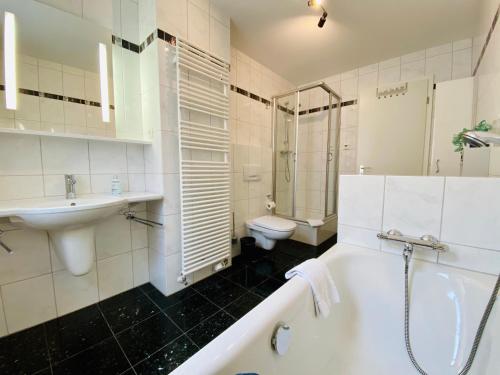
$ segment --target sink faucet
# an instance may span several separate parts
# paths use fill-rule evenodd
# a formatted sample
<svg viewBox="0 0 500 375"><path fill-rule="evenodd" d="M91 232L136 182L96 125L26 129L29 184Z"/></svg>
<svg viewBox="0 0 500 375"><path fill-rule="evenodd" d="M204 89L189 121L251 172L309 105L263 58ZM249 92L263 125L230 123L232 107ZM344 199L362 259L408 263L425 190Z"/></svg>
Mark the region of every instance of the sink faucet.
<svg viewBox="0 0 500 375"><path fill-rule="evenodd" d="M76 179L74 175L65 175L66 198L67 199L75 199L76 197L75 187L76 183Z"/></svg>

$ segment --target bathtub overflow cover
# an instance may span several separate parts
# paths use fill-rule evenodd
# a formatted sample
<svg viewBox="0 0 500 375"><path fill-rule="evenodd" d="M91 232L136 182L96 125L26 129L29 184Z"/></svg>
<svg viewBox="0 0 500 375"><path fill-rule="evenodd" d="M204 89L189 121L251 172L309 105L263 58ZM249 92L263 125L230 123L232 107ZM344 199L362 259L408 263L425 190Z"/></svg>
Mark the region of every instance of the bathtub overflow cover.
<svg viewBox="0 0 500 375"><path fill-rule="evenodd" d="M273 335L271 342L273 349L280 355L285 355L290 345L291 339L291 330L289 326L281 322L276 328Z"/></svg>

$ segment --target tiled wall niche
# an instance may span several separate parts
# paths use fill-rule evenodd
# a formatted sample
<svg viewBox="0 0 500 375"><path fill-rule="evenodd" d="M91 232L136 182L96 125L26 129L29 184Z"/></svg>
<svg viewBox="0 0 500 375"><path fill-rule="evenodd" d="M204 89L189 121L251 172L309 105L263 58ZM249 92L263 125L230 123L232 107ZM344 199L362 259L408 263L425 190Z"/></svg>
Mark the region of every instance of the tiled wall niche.
<svg viewBox="0 0 500 375"><path fill-rule="evenodd" d="M496 226L500 219L500 200L498 193L500 186L500 178L435 177L377 176L359 176L345 175L340 177L338 242L346 243L401 255L403 248L402 244L379 240L376 235L381 231L397 229L406 235L417 237L427 234L432 235L448 246L448 250L441 254L416 248L413 255L417 259L470 270L497 275L500 268L500 235Z"/></svg>
<svg viewBox="0 0 500 375"><path fill-rule="evenodd" d="M70 275L60 263L50 245L46 232L27 229L10 231L2 237L3 241L15 251L9 256L5 251L0 252L0 292L3 307L0 311L0 335L14 332L65 314L149 281L147 228L141 225L127 221L124 216L116 215L98 225L96 233L96 263L89 274L79 277ZM43 197L63 197L65 193L64 173L76 174L77 180L76 188L77 194L100 193L110 193L112 175L119 175L124 191L145 191L144 152L142 145L23 135L1 134L0 139L0 200L10 200ZM7 230L14 229L4 218L0 223L0 228ZM146 205L142 204L135 208L142 215L146 215Z"/></svg>

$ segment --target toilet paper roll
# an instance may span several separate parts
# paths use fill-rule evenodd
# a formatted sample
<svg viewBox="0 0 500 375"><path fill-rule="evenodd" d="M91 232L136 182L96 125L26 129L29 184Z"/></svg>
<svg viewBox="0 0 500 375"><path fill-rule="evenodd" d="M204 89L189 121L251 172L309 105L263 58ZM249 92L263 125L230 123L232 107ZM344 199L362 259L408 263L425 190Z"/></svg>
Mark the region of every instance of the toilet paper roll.
<svg viewBox="0 0 500 375"><path fill-rule="evenodd" d="M266 208L267 210L271 210L275 208L276 208L276 206L275 202L271 201L267 201L269 202L266 202Z"/></svg>

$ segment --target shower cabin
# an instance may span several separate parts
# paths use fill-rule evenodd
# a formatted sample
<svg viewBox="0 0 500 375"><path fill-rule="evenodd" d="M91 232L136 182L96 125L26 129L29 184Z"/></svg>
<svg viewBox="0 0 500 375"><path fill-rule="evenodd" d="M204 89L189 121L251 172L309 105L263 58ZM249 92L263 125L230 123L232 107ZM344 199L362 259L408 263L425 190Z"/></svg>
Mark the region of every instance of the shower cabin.
<svg viewBox="0 0 500 375"><path fill-rule="evenodd" d="M322 82L296 88L298 89L272 97L273 113L273 194L276 205L274 215L293 220L298 224L296 232L292 238L299 241L317 245L336 233L337 220L337 195L341 99L327 84Z"/></svg>

